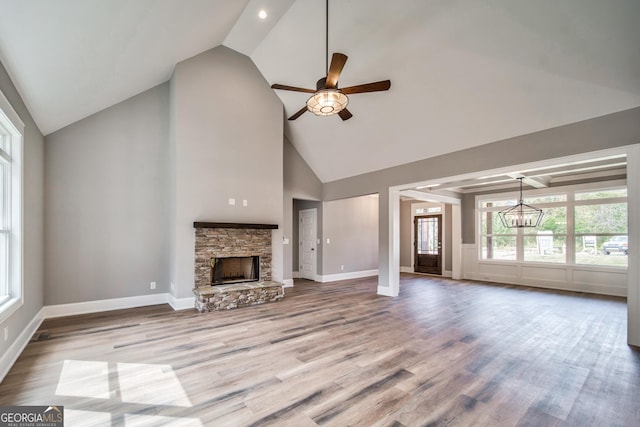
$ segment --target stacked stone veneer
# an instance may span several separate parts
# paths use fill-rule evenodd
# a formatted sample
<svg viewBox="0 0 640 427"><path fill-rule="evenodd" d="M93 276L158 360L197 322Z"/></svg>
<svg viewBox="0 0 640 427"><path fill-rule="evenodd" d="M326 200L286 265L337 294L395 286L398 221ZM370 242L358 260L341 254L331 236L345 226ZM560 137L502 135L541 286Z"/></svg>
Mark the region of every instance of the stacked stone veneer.
<svg viewBox="0 0 640 427"><path fill-rule="evenodd" d="M195 308L200 312L223 310L243 307L277 301L281 300L284 295L284 285L280 283L268 281L269 282L254 282L203 287L194 289L194 294L196 295Z"/></svg>
<svg viewBox="0 0 640 427"><path fill-rule="evenodd" d="M271 247L272 233L270 229L213 228L212 228L195 228L195 273L194 282L196 288L211 285L211 259L219 257L233 257L260 256L260 273L259 280L264 281L271 281L272 253Z"/></svg>
<svg viewBox="0 0 640 427"><path fill-rule="evenodd" d="M196 297L195 308L201 312L230 309L281 300L284 295L284 287L282 283L271 282L272 254L271 242L272 238L272 229L254 228L195 227L195 287L193 291ZM260 264L259 282L253 282L234 284L211 286L211 259L226 257L245 257L247 256L259 256Z"/></svg>

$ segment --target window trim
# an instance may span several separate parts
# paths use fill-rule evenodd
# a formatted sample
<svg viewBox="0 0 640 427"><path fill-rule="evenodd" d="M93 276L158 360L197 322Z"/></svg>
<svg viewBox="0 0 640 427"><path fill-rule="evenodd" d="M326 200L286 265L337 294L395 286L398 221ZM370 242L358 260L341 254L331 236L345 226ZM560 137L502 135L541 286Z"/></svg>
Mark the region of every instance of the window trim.
<svg viewBox="0 0 640 427"><path fill-rule="evenodd" d="M619 266L580 264L576 263L575 256L575 238L586 233L575 233L574 220L574 210L575 206L616 203L628 203L628 197L607 198L575 201L575 194L579 192L624 188L628 188L627 179L618 179L598 182L528 190L523 192L523 198L543 195L548 196L556 194L567 194L567 200L562 202L537 203L536 207L544 208L561 207L567 207L567 228L565 233L559 233L558 236L563 236L566 242L572 241L571 245L567 245L567 251L564 262L546 262L524 261L523 242L526 230L516 228L513 234L491 234L493 235L516 236L516 260L496 259L486 259L482 257L482 239L485 235L481 233L482 217L481 213L489 211L496 211L505 208L496 206L490 208L482 207L482 203L487 201L510 200L519 195L518 191L475 195L475 214L477 259L477 263L489 264L528 265L566 267L588 267L593 270L614 271L628 271L628 266ZM599 236L612 235L620 235L620 233L595 233Z"/></svg>
<svg viewBox="0 0 640 427"><path fill-rule="evenodd" d="M24 304L24 248L23 241L24 235L23 212L23 204L24 180L23 176L24 124L2 92L0 90L0 122L9 135L11 147L9 159L5 154L2 161L9 161L11 165L11 185L10 218L11 224L10 233L9 266L9 286L11 294L0 306L0 323L5 321Z"/></svg>

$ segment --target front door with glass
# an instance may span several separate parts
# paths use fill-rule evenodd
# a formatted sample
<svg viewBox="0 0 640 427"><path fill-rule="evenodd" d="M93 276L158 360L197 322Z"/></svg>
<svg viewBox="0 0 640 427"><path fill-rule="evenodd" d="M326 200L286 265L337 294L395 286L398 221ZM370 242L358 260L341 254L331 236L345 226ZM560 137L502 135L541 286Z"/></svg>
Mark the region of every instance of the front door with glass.
<svg viewBox="0 0 640 427"><path fill-rule="evenodd" d="M414 237L415 235L414 245L415 249L414 258L414 272L442 275L442 215L415 216L414 224L415 230Z"/></svg>

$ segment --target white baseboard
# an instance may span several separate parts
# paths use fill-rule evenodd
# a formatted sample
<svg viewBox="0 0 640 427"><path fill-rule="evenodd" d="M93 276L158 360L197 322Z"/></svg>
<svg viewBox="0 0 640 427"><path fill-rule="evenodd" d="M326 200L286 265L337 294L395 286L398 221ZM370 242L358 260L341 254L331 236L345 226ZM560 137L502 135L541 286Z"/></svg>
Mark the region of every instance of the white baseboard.
<svg viewBox="0 0 640 427"><path fill-rule="evenodd" d="M380 286L378 286L377 289L377 294L379 295L393 297L398 296L397 294L393 294L391 291L390 287Z"/></svg>
<svg viewBox="0 0 640 427"><path fill-rule="evenodd" d="M45 318L51 318L90 313L138 307L168 303L166 292L155 294L118 298L90 301L75 303L52 305L44 307L45 313Z"/></svg>
<svg viewBox="0 0 640 427"><path fill-rule="evenodd" d="M453 274L452 271L444 271L443 273L443 277L452 278Z"/></svg>
<svg viewBox="0 0 640 427"><path fill-rule="evenodd" d="M289 288L294 287L294 280L292 279L285 279L284 278L283 283L285 287L285 288Z"/></svg>
<svg viewBox="0 0 640 427"><path fill-rule="evenodd" d="M33 335L37 330L45 317L44 314L44 306L27 325L5 353L0 358L0 381L1 383L19 356L25 348Z"/></svg>
<svg viewBox="0 0 640 427"><path fill-rule="evenodd" d="M189 309L194 309L195 301L195 297L179 298L180 299L175 298L172 294L168 293L166 294L166 302L172 307L174 311Z"/></svg>
<svg viewBox="0 0 640 427"><path fill-rule="evenodd" d="M300 278L299 271L293 271L292 273L292 277L293 279Z"/></svg>
<svg viewBox="0 0 640 427"><path fill-rule="evenodd" d="M44 318L52 318L82 314L146 306L162 304L168 303L175 311L180 310L189 309L194 307L194 297L189 297L176 299L172 294L166 293L155 294L111 299L100 300L45 306L44 308Z"/></svg>
<svg viewBox="0 0 640 427"><path fill-rule="evenodd" d="M327 275L318 275L316 281L323 283L336 281L374 276L378 275L378 269L370 270L352 272L335 274Z"/></svg>
<svg viewBox="0 0 640 427"><path fill-rule="evenodd" d="M400 266L400 272L403 273L414 273L414 268L409 266Z"/></svg>

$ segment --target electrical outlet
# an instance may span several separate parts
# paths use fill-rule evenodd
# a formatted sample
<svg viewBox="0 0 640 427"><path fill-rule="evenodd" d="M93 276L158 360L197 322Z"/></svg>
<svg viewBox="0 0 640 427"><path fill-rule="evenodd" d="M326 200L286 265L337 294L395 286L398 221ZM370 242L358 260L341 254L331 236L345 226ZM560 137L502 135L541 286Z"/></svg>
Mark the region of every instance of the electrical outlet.
<svg viewBox="0 0 640 427"><path fill-rule="evenodd" d="M173 292L175 289L175 284L172 282L171 281L170 287Z"/></svg>
<svg viewBox="0 0 640 427"><path fill-rule="evenodd" d="M228 200L228 204L232 206L236 205L235 204L235 199L233 198L229 198Z"/></svg>
<svg viewBox="0 0 640 427"><path fill-rule="evenodd" d="M154 290L155 288L156 290L156 282L150 282L150 289Z"/></svg>
<svg viewBox="0 0 640 427"><path fill-rule="evenodd" d="M7 341L9 337L9 333L8 326L6 326L4 327L3 338L5 342Z"/></svg>
<svg viewBox="0 0 640 427"><path fill-rule="evenodd" d="M247 207L248 205L248 200L245 199L244 198L242 203L243 207Z"/></svg>
<svg viewBox="0 0 640 427"><path fill-rule="evenodd" d="M344 265L341 265L341 271L344 271Z"/></svg>
<svg viewBox="0 0 640 427"><path fill-rule="evenodd" d="M326 241L327 244L330 244L330 238L327 238Z"/></svg>

